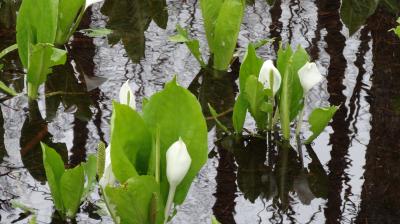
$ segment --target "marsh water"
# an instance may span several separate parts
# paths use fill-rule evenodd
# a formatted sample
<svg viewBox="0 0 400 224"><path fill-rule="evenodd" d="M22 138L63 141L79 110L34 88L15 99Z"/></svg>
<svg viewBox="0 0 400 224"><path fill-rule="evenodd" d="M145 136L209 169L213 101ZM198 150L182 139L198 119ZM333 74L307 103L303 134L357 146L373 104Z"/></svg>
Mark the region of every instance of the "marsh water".
<svg viewBox="0 0 400 224"><path fill-rule="evenodd" d="M106 27L115 31L107 37L87 37L79 32L75 34L68 45L68 64L56 68L41 91L39 101L29 102L24 94L12 98L1 94L0 106L0 223L28 223L30 213L12 206L12 200L34 209L39 223L62 223L54 211L43 168L40 141L54 147L62 154L67 166L73 167L86 159L86 155L96 152L98 141L109 143L111 108L112 100L116 100L121 85L128 79L135 91L139 110L141 100L162 89L164 84L176 75L180 84L190 89L198 98L204 109L209 129L209 160L193 183L188 196L171 224L208 224L212 214L223 224L288 223L400 223L400 42L390 29L396 26L396 14L383 3L370 13L367 2L361 8L371 15L353 35L341 21L339 0L278 0L271 6L264 1L257 0L247 6L237 48L239 56L226 73L201 68L184 44L172 43L168 38L173 35L177 24L190 29L190 34L199 40L205 57L207 44L198 0L178 0L158 1L156 9L141 0L107 0L94 5L86 14L80 29ZM222 115L219 120L231 127L231 113L237 91L237 78L241 60L248 43L275 37L275 43L259 48L258 53L265 59L275 59L279 43L304 46L327 79L310 93L308 113L311 107L330 104L341 106L330 125L312 145L294 148L267 145L265 140L256 136L237 138L225 135L210 117L207 107L208 102ZM15 18L18 2L7 0L0 0L0 50L15 43ZM0 79L18 92L24 91L24 72L15 52L1 61L4 66ZM77 219L71 222L84 223L113 223L96 204L100 199L96 189L81 207ZM254 131L254 122L249 118L246 122L246 129ZM304 136L310 133L304 127ZM399 3L391 1L395 8Z"/></svg>

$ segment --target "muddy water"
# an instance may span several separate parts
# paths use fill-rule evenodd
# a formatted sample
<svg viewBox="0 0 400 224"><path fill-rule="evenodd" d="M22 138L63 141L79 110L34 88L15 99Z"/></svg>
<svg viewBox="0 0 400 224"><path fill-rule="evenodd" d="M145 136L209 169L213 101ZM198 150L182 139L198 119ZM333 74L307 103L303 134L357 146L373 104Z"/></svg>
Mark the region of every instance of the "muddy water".
<svg viewBox="0 0 400 224"><path fill-rule="evenodd" d="M400 223L400 194L398 190L400 179L400 115L399 70L400 42L388 30L395 26L395 17L382 7L378 8L359 31L351 36L339 17L340 1L332 0L309 1L277 0L272 7L261 0L247 7L238 45L241 56L249 42L267 38L276 38L277 42L258 50L264 59L275 59L279 41L305 47L327 79L310 93L307 114L313 107L330 104L342 105L330 125L312 145L300 149L267 144L255 136L238 139L227 136L209 118L209 160L194 183L187 198L172 223L208 223L212 214L222 223ZM69 44L69 65L57 68L41 92L49 95L31 104L23 95L10 99L3 95L0 99L0 223L27 223L27 213L12 207L11 201L15 200L35 209L39 223L62 223L55 214L43 171L40 150L38 143L42 141L58 149L69 166L74 166L84 160L87 154L95 153L97 144L100 140L108 142L112 100L117 98L119 88L128 78L136 92L137 102L159 90L176 74L180 83L191 90L203 105L211 104L219 111L228 114L220 119L229 126L231 110L237 90L236 82L241 57L233 63L231 71L226 74L201 69L185 46L168 41L168 37L174 34L175 26L190 27L191 36L199 39L205 55L207 45L198 1L167 1L168 15L159 14L156 24L140 6L139 1L108 1L104 4L95 5L87 14L81 28L106 26L115 30L114 36L91 39L77 33ZM23 91L24 81L18 55L7 56L3 73L0 78L19 92ZM112 223L111 219L101 214L95 204L100 198L95 191L80 209L76 223ZM0 50L15 42L13 13L6 17L3 10L0 16ZM254 130L254 121L247 119L245 128ZM306 137L310 133L304 128ZM16 6L7 6L9 10Z"/></svg>

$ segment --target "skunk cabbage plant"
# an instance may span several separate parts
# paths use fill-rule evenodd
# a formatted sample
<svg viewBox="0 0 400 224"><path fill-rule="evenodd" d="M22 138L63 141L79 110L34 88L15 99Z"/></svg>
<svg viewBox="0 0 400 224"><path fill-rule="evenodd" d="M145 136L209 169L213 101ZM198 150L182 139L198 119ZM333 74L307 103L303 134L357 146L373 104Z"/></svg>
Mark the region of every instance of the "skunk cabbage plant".
<svg viewBox="0 0 400 224"><path fill-rule="evenodd" d="M315 63L310 63L308 54L303 48L298 47L294 52L289 44L285 49L281 45L278 52L277 67L270 60L263 62L263 60L257 56L255 48L251 43L249 45L240 69L239 79L240 91L234 106L233 115L233 125L236 133L241 134L247 111L250 112L256 123L258 130L263 131L267 130L270 131L279 127L284 140L290 140L291 126L292 122L297 119L297 126L296 135L300 134L303 117L304 102L310 89L322 81L323 77L320 73ZM309 121L313 135L306 140L306 143L310 143L322 132L333 116L338 108L335 106L323 108L317 108L310 114ZM280 124L276 125L279 117Z"/></svg>
<svg viewBox="0 0 400 224"><path fill-rule="evenodd" d="M111 120L111 133L110 152L112 171L115 176L117 183L104 185L103 189L105 201L113 218L116 223L162 223L170 218L169 214L175 214L168 209L183 202L191 184L196 175L207 160L207 128L200 104L195 97L186 89L178 85L175 79L165 85L165 89L151 96L143 106L142 112L138 112L134 108L127 105L115 102L113 104L113 112Z"/></svg>
<svg viewBox="0 0 400 224"><path fill-rule="evenodd" d="M242 20L244 14L244 10L246 2L245 0L201 0L200 4L204 21L204 26L211 56L213 58L212 65L215 70L226 71L230 66L236 46ZM185 43L191 52L203 67L205 67L204 61L201 57L199 41L191 39L185 30L178 26L177 28L178 34L172 37L171 40L177 42Z"/></svg>
<svg viewBox="0 0 400 224"><path fill-rule="evenodd" d="M90 4L98 1L89 1L85 4L85 0L76 0L72 1L64 0L42 0L38 1L32 0L23 0L18 13L16 28L17 33L16 36L19 56L24 68L28 70L27 80L28 84L28 96L32 99L36 99L38 87L47 80L47 75L52 72L51 67L58 65L64 64L66 59L66 51L55 48L54 46L60 46L66 43L78 26L86 8Z"/></svg>
<svg viewBox="0 0 400 224"><path fill-rule="evenodd" d="M53 149L43 143L41 143L43 154L43 161L46 175L56 210L58 211L63 218L74 218L82 200L88 193L95 181L96 171L96 157L92 155L88 157L88 161L77 166L71 169L64 169L64 163L59 154Z"/></svg>

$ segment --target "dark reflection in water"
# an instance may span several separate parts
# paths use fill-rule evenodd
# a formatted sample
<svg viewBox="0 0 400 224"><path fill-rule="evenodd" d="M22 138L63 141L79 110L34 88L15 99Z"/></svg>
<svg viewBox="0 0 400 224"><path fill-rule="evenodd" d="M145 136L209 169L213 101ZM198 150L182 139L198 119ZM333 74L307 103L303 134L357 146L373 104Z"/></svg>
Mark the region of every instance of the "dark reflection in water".
<svg viewBox="0 0 400 224"><path fill-rule="evenodd" d="M111 45L117 44L121 40L129 57L134 62L139 62L142 57L143 59L145 52L145 33L151 21L153 21L160 27L164 29L166 28L168 19L168 13L165 0L106 0L101 10L104 15L108 16L108 21L106 27L113 30L113 33L109 35L108 40Z"/></svg>
<svg viewBox="0 0 400 224"><path fill-rule="evenodd" d="M237 92L238 88L235 81L238 77L240 65L236 59L232 66L232 72L222 72L207 68L202 69L189 86L189 90L196 95L203 109L203 113L208 117L207 122L209 130L216 125L210 114L208 104L210 105L223 116L217 118L225 125L230 128L232 128L232 123L231 119L233 106L235 101L235 93ZM237 192L236 177L235 173L237 169L233 155L227 147L217 142L216 145L218 152L219 161L216 178L217 188L215 193L216 201L213 207L214 214L219 221L226 223L235 223L234 217L236 192ZM223 133L220 127L216 127L216 135L218 139L222 137L227 133Z"/></svg>
<svg viewBox="0 0 400 224"><path fill-rule="evenodd" d="M383 9L379 9L369 20L366 28L371 31L371 35L373 40L373 48L374 73L373 82L371 90L371 107L372 121L371 140L367 148L366 159L365 172L364 176L365 180L362 191L361 209L356 221L360 223L400 223L400 192L398 188L400 181L400 140L399 136L400 130L400 121L399 110L395 106L400 94L400 78L399 74L400 70L399 58L400 54L400 44L397 37L392 33L385 31L396 25L394 18L386 13Z"/></svg>
<svg viewBox="0 0 400 224"><path fill-rule="evenodd" d="M22 160L24 166L35 179L42 182L46 181L42 157L42 150L40 144L42 142L57 150L66 163L67 153L67 146L63 143L54 143L52 140L52 135L48 131L48 127L47 122L43 119L38 107L37 101L33 101L29 103L29 112L22 127L21 133L20 144L20 152Z"/></svg>
<svg viewBox="0 0 400 224"><path fill-rule="evenodd" d="M106 39L91 39L76 33L67 48L69 56L67 65L55 68L45 87L46 99L28 103L22 95L12 99L1 94L0 132L0 222L8 223L14 220L26 221L26 214L20 215L10 204L10 198L32 202L39 200L42 204L40 220L45 223L61 223L57 215L48 215L53 212L46 186L39 184L45 181L39 144L40 140L59 150L68 166L74 166L85 160L86 155L94 151L99 140L107 142L109 133L110 103L127 77L133 77L131 84L137 91L138 98L147 97L162 87L162 83L175 73L199 99L206 117L211 138L209 144L213 146L207 166L193 185L192 190L173 223L208 223L198 217L214 215L222 223L400 223L400 209L398 187L400 182L399 149L400 117L399 68L400 43L393 33L387 31L396 25L394 16L387 11L387 0L368 20L366 26L349 38L341 21L339 0L300 1L296 0L278 0L269 8L264 1L248 1L254 5L246 21L246 27L257 36L272 38L277 40L269 49L274 55L281 40L305 44L312 58L326 69L327 91L321 90L331 104L342 105L327 131L317 140L315 145L296 148L261 136L227 136L210 116L208 103L221 115L217 118L229 128L232 128L231 116L237 90L237 81L240 63L237 59L228 73L207 69L195 70L197 65L190 64L184 45L172 45L161 38L174 33L174 24L184 20L201 43L205 42L198 0L179 2L159 0L144 1L106 0L100 11L108 18L100 22L115 31ZM15 43L15 1L0 0L0 49ZM21 93L25 87L17 53L12 53L0 62L5 65L1 73L0 80ZM82 206L76 222L111 223L110 219L95 214L96 207L92 202ZM101 16L97 9L87 13L80 28L88 28ZM370 144L356 143L362 134L368 131L358 129L371 123ZM364 154L354 144L364 145L367 163L357 171L352 170ZM107 51L114 48L102 45L103 40L113 45L124 46L125 52ZM318 12L314 15L305 15L315 6ZM393 13L399 4L394 1L389 11ZM352 182L356 178L364 178L359 185ZM123 70L119 68L121 58L125 62ZM104 61L104 53L114 52ZM354 56L348 53L348 48L354 48ZM239 41L238 49L243 50L244 46ZM151 26L152 21L159 27L167 31ZM369 72L373 72L372 80L368 80ZM363 113L369 113L368 119L363 118ZM144 58L145 48L150 58ZM190 222L180 217L191 217ZM95 193L93 201L99 197ZM251 129L253 124L248 120Z"/></svg>
<svg viewBox="0 0 400 224"><path fill-rule="evenodd" d="M343 26L340 20L340 0L330 1L318 1L318 17L319 25L327 30L327 34L325 38L327 45L326 51L330 56L330 63L327 76L328 83L329 101L331 105L340 105L345 103L346 99L343 93L345 87L343 83L345 73L346 63L343 53L346 39L341 32ZM347 107L341 106L334 116L331 125L333 132L330 138L330 143L332 144L331 159L328 164L329 170L330 189L329 189L327 206L325 210L325 216L332 223L340 223L342 211L341 209L342 201L341 194L343 181L348 181L348 177L345 172L349 162L346 159L350 142L349 135L349 122L345 122L348 112Z"/></svg>

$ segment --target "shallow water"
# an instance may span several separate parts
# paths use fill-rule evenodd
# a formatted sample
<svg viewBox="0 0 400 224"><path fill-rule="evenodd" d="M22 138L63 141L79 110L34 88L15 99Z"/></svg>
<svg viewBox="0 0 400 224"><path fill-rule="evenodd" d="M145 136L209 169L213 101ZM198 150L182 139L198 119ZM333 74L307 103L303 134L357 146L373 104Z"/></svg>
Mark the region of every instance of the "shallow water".
<svg viewBox="0 0 400 224"><path fill-rule="evenodd" d="M313 89L309 96L312 107L330 104L341 105L331 124L311 146L304 147L300 150L278 146L269 148L265 141L254 137L235 139L228 137L209 119L209 159L193 184L186 200L171 223L208 223L212 213L222 223L400 223L400 194L397 188L400 183L400 75L400 41L388 30L395 26L396 17L380 6L356 34L351 35L339 18L340 1L332 0L311 1L277 0L273 8L261 0L247 7L238 43L239 59L235 61L228 75L201 69L185 45L169 42L168 37L174 34L176 24L190 28L191 35L199 39L205 54L207 45L198 0L167 1L168 17L160 15L160 25L168 18L166 29L161 29L139 6L140 1L108 0L105 4L96 4L86 15L81 28L106 26L117 30L115 37L88 38L76 33L69 46L69 65L57 68L41 92L59 92L30 104L24 95L10 99L2 95L0 102L0 223L28 223L27 213L11 207L12 198L36 210L39 223L61 223L53 213L53 206L44 174L38 142L42 141L60 150L69 166L78 165L89 153L95 153L99 140L108 142L112 100L117 98L119 88L128 78L136 92L137 102L159 90L176 74L181 85L188 87L199 99L202 105L209 103L219 112L229 112L220 120L229 125L231 111L237 90L236 81L241 57L248 43L267 38L277 38L276 43L261 48L258 52L265 59L275 59L278 41L295 46L299 44L306 48L327 79L317 88ZM23 91L24 83L21 66L15 53L6 58L4 71L0 78L19 92ZM111 223L111 218L96 214L99 197L96 191L89 198L90 203L83 204L77 218L77 223ZM0 15L0 50L14 43L13 17ZM245 125L250 130L254 129L254 122L248 118ZM124 11L128 11L129 19L124 17ZM310 133L305 129L305 137Z"/></svg>

